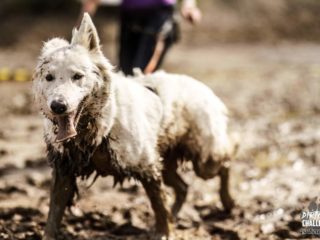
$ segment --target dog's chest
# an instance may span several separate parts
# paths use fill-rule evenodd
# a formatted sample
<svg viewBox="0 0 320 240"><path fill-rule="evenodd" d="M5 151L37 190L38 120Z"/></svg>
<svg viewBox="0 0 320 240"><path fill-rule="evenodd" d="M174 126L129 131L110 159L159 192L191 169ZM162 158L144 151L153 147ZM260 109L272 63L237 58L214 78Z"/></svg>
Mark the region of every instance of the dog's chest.
<svg viewBox="0 0 320 240"><path fill-rule="evenodd" d="M119 173L120 166L118 166L117 160L115 155L112 150L113 149L106 149L106 146L99 146L94 153L91 159L92 165L93 163L94 168L101 176L114 175L118 175Z"/></svg>
<svg viewBox="0 0 320 240"><path fill-rule="evenodd" d="M115 183L118 182L122 182L126 177L130 177L131 173L127 169L120 165L116 153L111 147L110 141L113 141L107 137L102 140L102 141L100 145L96 147L94 151L92 151L90 155L87 159L88 162L91 170L96 171L97 175L102 176L108 176L110 175L114 177ZM82 175L83 177L83 174L79 174Z"/></svg>

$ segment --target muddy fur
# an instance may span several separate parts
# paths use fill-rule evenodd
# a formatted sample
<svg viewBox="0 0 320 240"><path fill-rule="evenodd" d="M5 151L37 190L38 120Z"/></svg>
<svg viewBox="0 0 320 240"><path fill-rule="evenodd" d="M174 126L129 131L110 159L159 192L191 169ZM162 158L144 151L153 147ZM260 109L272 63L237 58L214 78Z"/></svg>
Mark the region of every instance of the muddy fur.
<svg viewBox="0 0 320 240"><path fill-rule="evenodd" d="M220 99L206 86L200 82L188 76L158 72L154 74L144 75L136 70L134 79L150 89L158 95L162 102L164 112L158 141L160 153L164 160L163 178L165 183L173 188L176 194L176 200L172 208L172 214L177 215L185 200L187 192L187 185L178 174L177 171L179 161L192 161L194 170L196 175L204 179L209 179L219 175L221 180L220 191L220 196L225 210L230 211L234 204L229 192L228 182L230 161L234 154L235 150L235 146L228 134L227 123L228 125L228 114L227 109Z"/></svg>
<svg viewBox="0 0 320 240"><path fill-rule="evenodd" d="M47 144L47 157L50 165L55 168L59 169L62 175L72 175L76 177L81 177L81 179L88 179L93 173L97 177L110 175L114 177L114 186L118 183L122 184L125 178L133 178L137 180L148 179L154 175L154 171L153 166L150 169L149 166L132 166L124 167L119 164L119 160L117 159L117 155L110 145L110 141L118 141L117 139L113 139L109 136L104 137L100 145L96 146L91 146L87 144L92 141L87 139L83 135L88 132L83 127L81 121L78 126L79 137L79 141L70 141L63 143L63 147L64 151L61 152L55 149L52 144ZM103 169L99 168L95 163L94 159L96 159L98 155L102 155L106 164L107 168ZM94 119L89 120L87 117L83 117L82 121L86 121L87 125L93 126L94 123ZM155 164L156 169L160 171L163 165L159 162ZM91 133L92 138L95 134L94 130ZM95 130L94 126L90 128ZM142 168L145 171L141 171Z"/></svg>

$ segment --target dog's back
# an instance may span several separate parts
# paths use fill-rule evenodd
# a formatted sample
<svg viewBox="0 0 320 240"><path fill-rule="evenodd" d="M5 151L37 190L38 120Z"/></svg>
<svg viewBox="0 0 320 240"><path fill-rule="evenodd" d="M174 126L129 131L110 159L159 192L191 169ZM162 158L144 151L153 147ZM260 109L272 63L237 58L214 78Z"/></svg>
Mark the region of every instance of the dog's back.
<svg viewBox="0 0 320 240"><path fill-rule="evenodd" d="M204 84L188 76L175 74L170 74L163 72L156 72L158 73L139 77L138 81L154 91L161 99L163 106L164 114L162 122L162 128L165 133L170 135L168 137L171 145L176 143L172 141L180 141L188 134L196 139L193 140L192 145L201 140L206 142L198 142L201 146L205 143L209 143L215 146L213 150L218 152L216 154L223 155L229 153L229 144L227 135L228 111L226 107L220 99ZM218 148L226 148L223 150L218 151Z"/></svg>
<svg viewBox="0 0 320 240"><path fill-rule="evenodd" d="M225 161L229 159L232 150L227 131L227 126L228 120L226 107L220 99L206 86L202 83L188 76L175 74L170 74L163 72L156 72L158 73L137 77L138 81L155 91L162 101L164 112L162 123L162 134L160 140L160 146L163 155L177 147L181 158L197 158L193 160L199 164L198 168L199 174L206 178L215 175L218 168L214 167L208 171L208 167L205 163L209 160L218 165L221 161ZM201 166L206 166L203 170Z"/></svg>

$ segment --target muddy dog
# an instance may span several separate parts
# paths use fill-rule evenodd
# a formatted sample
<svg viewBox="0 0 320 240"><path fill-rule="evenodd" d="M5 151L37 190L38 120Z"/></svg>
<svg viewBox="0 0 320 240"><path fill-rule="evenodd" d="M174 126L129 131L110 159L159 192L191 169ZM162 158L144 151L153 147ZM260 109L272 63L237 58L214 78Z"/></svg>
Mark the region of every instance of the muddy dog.
<svg viewBox="0 0 320 240"><path fill-rule="evenodd" d="M99 45L99 39L95 28L88 14L85 14L78 31L74 30L71 42L57 38L50 40L44 44L34 76L34 87L35 98L44 117L44 137L47 145L48 159L53 168L50 196L50 206L44 239L55 239L66 207L70 206L77 191L76 177L86 178L95 172L97 176L113 175L116 182L121 182L126 178L135 178L141 182L151 202L155 215L157 236L169 236L170 214L166 207L162 183L162 172L166 184L177 188L177 199L185 198L185 188L175 171L176 158L184 156L193 159L196 172L205 178L210 177L219 172L222 177L223 189L222 199L224 203L230 201L227 187L228 183L228 173L222 165L222 159L227 159L227 147L218 145L223 143L217 135L222 134L221 139L226 138L226 118L220 107L211 109L211 116L200 116L207 118L214 116L225 122L215 127L222 127L221 131L211 131L211 126L201 125L197 126L197 121L186 123L194 120L176 108L171 113L165 104L155 93L135 80L125 78L113 72L112 67L103 55ZM203 141L212 140L213 151L198 148L196 151L191 151L196 145L192 146L193 142L199 144L199 139L204 137ZM190 129L183 132L185 137L173 135L183 133L173 130L177 127L170 122L176 117L182 123L181 128ZM197 131L189 131L192 127L207 133L193 136ZM177 200L174 208L175 213L181 206L181 200ZM197 162L196 157L207 160ZM161 154L163 154L165 164L164 169ZM212 174L204 169L214 169ZM176 148L170 148L173 140ZM184 139L188 141L183 144ZM169 113L174 115L170 117Z"/></svg>

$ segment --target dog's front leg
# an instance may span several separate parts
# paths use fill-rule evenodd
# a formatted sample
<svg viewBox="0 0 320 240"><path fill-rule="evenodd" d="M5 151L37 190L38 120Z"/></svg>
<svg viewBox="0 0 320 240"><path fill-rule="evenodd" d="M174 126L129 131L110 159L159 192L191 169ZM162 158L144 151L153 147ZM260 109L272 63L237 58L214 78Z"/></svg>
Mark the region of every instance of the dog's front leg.
<svg viewBox="0 0 320 240"><path fill-rule="evenodd" d="M71 175L62 176L58 169L54 168L52 174L52 178L50 196L50 202L48 218L45 230L44 240L51 240L56 239L61 221L66 207L72 200L76 189L75 182L75 177Z"/></svg>
<svg viewBox="0 0 320 240"><path fill-rule="evenodd" d="M154 212L156 220L156 231L159 235L162 240L162 236L167 236L168 238L170 231L170 222L171 218L168 210L166 205L166 201L163 189L162 188L162 183L161 179L150 178L146 179L141 180L141 181L151 203L152 208Z"/></svg>

